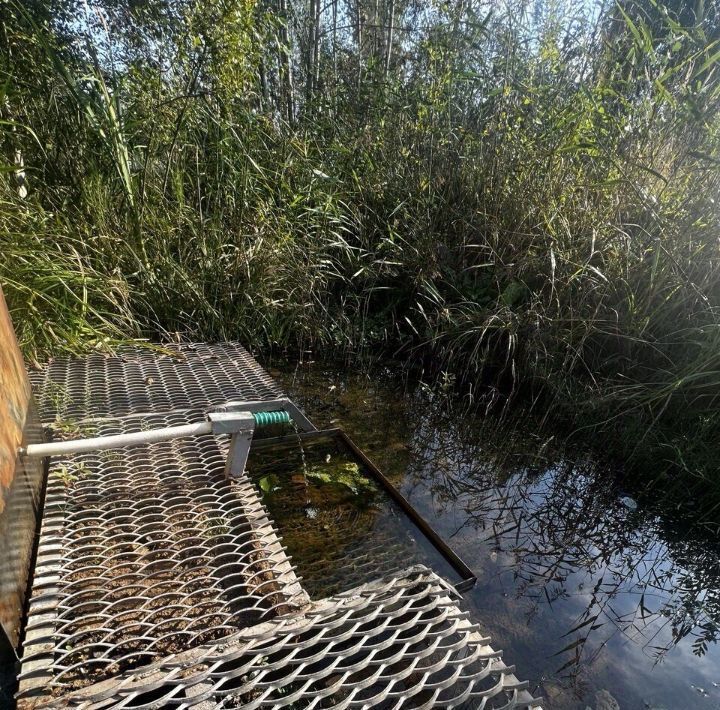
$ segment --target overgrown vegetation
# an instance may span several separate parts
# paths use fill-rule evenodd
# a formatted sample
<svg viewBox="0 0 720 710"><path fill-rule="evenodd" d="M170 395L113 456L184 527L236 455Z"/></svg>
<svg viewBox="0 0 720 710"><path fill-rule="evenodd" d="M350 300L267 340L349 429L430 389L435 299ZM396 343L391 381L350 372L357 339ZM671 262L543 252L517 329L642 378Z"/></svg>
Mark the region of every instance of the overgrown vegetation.
<svg viewBox="0 0 720 710"><path fill-rule="evenodd" d="M0 275L27 357L40 359L57 350L76 351L140 335L238 339L263 346L335 347L354 352L374 348L430 353L438 366L504 399L521 393L552 413L560 412L664 481L705 495L707 516L716 512L720 482L711 446L718 433L720 382L719 180L720 17L716 2L621 0L615 3L439 1L399 0L229 0L78 3L73 0L9 1L0 8L2 18Z"/></svg>

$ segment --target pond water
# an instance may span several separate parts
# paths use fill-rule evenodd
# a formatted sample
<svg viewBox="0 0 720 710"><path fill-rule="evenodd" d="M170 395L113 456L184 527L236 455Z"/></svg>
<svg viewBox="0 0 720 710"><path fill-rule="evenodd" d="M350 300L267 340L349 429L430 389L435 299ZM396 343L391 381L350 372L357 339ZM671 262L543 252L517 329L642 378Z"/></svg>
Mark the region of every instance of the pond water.
<svg viewBox="0 0 720 710"><path fill-rule="evenodd" d="M319 600L418 564L431 568L453 584L460 582L461 577L406 515L342 441L334 438L322 438L303 443L302 448L295 442L262 450L257 444L251 450L246 470L261 490L264 502L302 579L303 586L312 599Z"/></svg>
<svg viewBox="0 0 720 710"><path fill-rule="evenodd" d="M367 374L312 362L301 365L271 365L270 371L319 426L342 426L478 575L478 585L464 596L468 609L523 679L529 679L534 694L545 698L545 708L582 710L720 708L720 650L715 642L720 621L720 561L718 541L677 521L678 514L622 480L616 469L598 462L539 431L532 420L499 421L467 414L451 393L418 384L410 387L393 376L392 368Z"/></svg>

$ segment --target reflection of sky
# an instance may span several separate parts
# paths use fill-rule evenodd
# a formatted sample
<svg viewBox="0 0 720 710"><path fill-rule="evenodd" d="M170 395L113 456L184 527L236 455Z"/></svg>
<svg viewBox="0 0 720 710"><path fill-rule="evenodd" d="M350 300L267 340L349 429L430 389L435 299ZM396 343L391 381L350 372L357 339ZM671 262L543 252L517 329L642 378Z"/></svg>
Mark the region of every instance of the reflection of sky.
<svg viewBox="0 0 720 710"><path fill-rule="evenodd" d="M551 455L530 427L519 424L511 436L497 436L495 422L478 431L458 431L457 420L443 414L423 395L399 397L397 390L359 376L324 371L304 374L301 388L296 378L285 382L318 423L343 426L394 481L402 482L403 492L479 576L477 587L465 596L468 608L522 678L546 701L546 708L598 709L595 693L607 689L625 710L720 709L720 653L712 642L703 658L694 655L691 648L698 629L673 646L671 618L661 612L680 613L683 599L713 602L716 608L694 613L699 622L720 616L720 557L708 541L692 538L674 528L668 517L641 504L636 513L624 508L619 500L623 492L613 487L611 474L581 460L570 463L560 455ZM534 473L526 462L537 458L538 449L550 458ZM587 635L586 644L561 652L564 648ZM572 632L574 627L596 614L598 619ZM579 663L572 662L579 649Z"/></svg>
<svg viewBox="0 0 720 710"><path fill-rule="evenodd" d="M587 708L597 690L608 689L624 708L720 708L720 663L720 651L713 642L702 659L692 653L693 633L673 645L672 618L683 597L677 582L689 571L675 562L652 517L629 511L618 502L619 495L586 465L577 469L563 463L532 477L521 470L498 472L479 446L467 445L451 428L435 422L417 427L413 447L416 456L405 483L405 493L478 574L480 582L467 599L478 618L522 676L542 685L538 690L550 700L548 707ZM688 590L685 597L702 599L704 592Z"/></svg>

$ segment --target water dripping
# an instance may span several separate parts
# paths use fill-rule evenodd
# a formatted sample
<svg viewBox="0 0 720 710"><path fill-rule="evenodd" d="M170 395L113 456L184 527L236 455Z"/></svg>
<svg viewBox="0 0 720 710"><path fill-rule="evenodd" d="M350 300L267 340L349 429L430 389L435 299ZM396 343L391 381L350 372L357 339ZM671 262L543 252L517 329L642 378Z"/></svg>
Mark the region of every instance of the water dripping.
<svg viewBox="0 0 720 710"><path fill-rule="evenodd" d="M317 509L311 505L309 489L308 471L306 455L300 430L296 422L291 419L291 424L297 438L301 460L301 464L305 503L304 508L306 517L310 519L315 519L318 513Z"/></svg>

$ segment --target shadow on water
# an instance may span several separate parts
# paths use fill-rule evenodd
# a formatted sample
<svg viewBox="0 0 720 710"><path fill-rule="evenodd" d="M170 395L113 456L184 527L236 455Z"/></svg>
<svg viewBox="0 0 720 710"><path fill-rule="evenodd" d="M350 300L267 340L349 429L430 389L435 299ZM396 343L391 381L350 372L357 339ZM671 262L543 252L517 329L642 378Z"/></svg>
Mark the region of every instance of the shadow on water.
<svg viewBox="0 0 720 710"><path fill-rule="evenodd" d="M616 470L554 440L540 437L532 421L514 420L503 422L460 415L451 395L419 385L405 388L385 370L369 376L315 364L282 367L272 373L320 425L343 426L480 577L476 588L465 596L467 607L519 671L547 701L547 708L622 709L720 708L720 652L716 644L720 622L720 561L718 543L677 520L676 511L665 507L657 491L656 498L637 492Z"/></svg>

